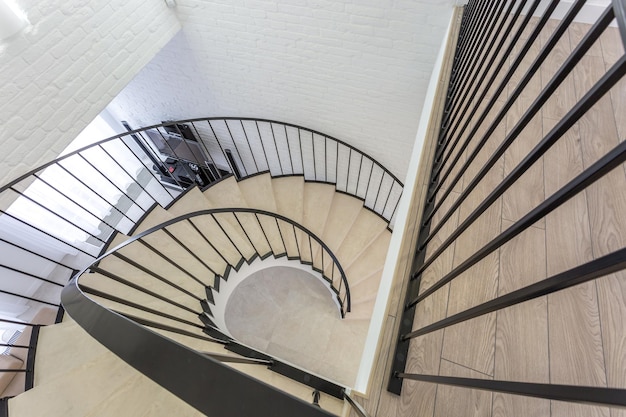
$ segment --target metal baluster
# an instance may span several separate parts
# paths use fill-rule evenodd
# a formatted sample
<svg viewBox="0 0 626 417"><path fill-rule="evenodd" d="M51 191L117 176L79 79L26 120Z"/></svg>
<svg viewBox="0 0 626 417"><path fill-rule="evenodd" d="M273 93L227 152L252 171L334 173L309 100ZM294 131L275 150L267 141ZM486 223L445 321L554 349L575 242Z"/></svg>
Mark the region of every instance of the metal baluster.
<svg viewBox="0 0 626 417"><path fill-rule="evenodd" d="M269 124L271 129L274 145L275 148L278 161L280 170L281 171L281 175L284 175L284 171L282 166L280 154L279 150L277 146L276 139L273 127L273 123L270 122Z"/></svg>
<svg viewBox="0 0 626 417"><path fill-rule="evenodd" d="M255 156L250 143L249 139L242 120L240 120L240 122L247 144L255 166L256 172L256 173L260 172Z"/></svg>

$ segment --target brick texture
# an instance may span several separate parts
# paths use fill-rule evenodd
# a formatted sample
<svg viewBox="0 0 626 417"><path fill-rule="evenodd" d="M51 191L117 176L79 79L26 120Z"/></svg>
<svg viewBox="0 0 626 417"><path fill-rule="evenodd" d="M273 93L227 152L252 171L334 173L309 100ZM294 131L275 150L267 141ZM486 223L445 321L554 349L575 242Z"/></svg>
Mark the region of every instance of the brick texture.
<svg viewBox="0 0 626 417"><path fill-rule="evenodd" d="M30 24L22 33L0 42L0 154L3 159L0 185L57 156L77 135L124 87L139 71L174 35L181 27L174 12L166 7L162 0L16 0L17 4L26 14Z"/></svg>
<svg viewBox="0 0 626 417"><path fill-rule="evenodd" d="M402 179L406 171L426 90L437 54L444 37L455 0L436 0L178 0L176 11L184 29L149 63L112 103L110 110L136 127L156 123L162 120L212 116L238 116L267 118L298 124L321 131L357 146L377 159Z"/></svg>

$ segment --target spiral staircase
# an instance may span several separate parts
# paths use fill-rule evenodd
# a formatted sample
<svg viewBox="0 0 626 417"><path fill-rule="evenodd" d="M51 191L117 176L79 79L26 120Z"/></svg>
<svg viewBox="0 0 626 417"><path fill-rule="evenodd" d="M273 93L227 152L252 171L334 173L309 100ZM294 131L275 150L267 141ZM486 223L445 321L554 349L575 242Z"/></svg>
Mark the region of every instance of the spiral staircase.
<svg viewBox="0 0 626 417"><path fill-rule="evenodd" d="M241 272L278 265L305 269L324 286L337 309L336 319L350 330L343 341L329 340L326 354L358 364L374 307L402 186L389 171L351 146L314 131L273 121L235 119L245 136L233 135L233 119L205 119L212 134L207 138L196 121L174 122L173 126L192 125L209 160L202 167L210 183L187 184L152 163L157 155L147 138L149 131L164 134L164 125L140 129L98 143L52 162L3 187L3 217L12 227L34 229L46 242L68 247L65 256L44 258L55 267L45 276L4 258L2 263L16 274L39 280L49 290L45 296L22 296L27 302L53 305L60 296L67 313L61 323L41 328L34 362L26 368L35 369L33 388L7 402L10 416L63 415L172 415L234 414L298 412L304 415L340 415L349 411L344 401L357 371L348 377L324 374L324 359L315 370L307 369L296 358L274 357L234 339L225 324L224 312L231 291L250 274ZM63 219L85 241L71 240L28 220L13 208L25 202L43 214ZM95 213L94 204L76 194L75 185L93 193L110 206L95 229L81 223L81 212ZM119 193L108 197L106 187L91 184L76 169L94 169L104 178L114 165L127 173L124 182L112 175L106 179ZM218 375L226 369L238 371L234 387L251 384L247 393L228 390L230 375L221 378L184 367L193 361L220 369L208 371ZM45 207L45 194L31 185L43 183L65 197L67 205L62 208ZM37 257L36 250L18 239L2 238L13 250ZM225 409L206 399L210 390L214 397L227 396ZM72 181L55 183L47 173L57 170ZM155 368L158 374L171 365L173 375L150 375ZM218 123L226 127L230 138L220 137ZM304 321L313 340L318 329ZM250 136L250 122L256 126L256 140ZM263 138L263 131L271 131L271 142ZM62 287L70 276L74 277L61 295ZM134 340L139 332L146 337L141 343ZM162 352L182 348L181 355ZM150 366L136 364L149 359ZM321 408L310 405L314 398ZM72 157L82 163L71 165ZM193 383L197 377L210 379ZM309 132L309 142L301 136Z"/></svg>

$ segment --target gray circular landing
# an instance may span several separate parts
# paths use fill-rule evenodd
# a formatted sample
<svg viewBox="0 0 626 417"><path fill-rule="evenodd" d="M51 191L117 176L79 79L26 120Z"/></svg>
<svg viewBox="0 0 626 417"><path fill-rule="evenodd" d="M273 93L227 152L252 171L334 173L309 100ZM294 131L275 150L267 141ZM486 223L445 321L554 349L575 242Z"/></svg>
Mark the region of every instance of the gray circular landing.
<svg viewBox="0 0 626 417"><path fill-rule="evenodd" d="M225 314L225 323L233 337L243 343L275 357L347 386L353 386L356 377L364 343L370 320L341 320L338 308L326 286L316 277L300 269L284 267L272 267L254 273L241 282L234 290L227 302Z"/></svg>

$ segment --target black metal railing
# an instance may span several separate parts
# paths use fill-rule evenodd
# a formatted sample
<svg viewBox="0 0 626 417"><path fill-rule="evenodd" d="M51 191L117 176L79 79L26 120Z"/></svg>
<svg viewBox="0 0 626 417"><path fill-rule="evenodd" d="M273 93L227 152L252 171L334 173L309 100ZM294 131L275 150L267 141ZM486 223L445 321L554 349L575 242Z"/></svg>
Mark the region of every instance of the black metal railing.
<svg viewBox="0 0 626 417"><path fill-rule="evenodd" d="M290 219L265 211L243 208L203 210L175 218L140 233L115 247L96 259L94 263L79 273L63 291L62 301L71 317L94 337L132 366L193 406L208 414L235 415L296 413L291 415L329 415L324 411L222 365L221 362L265 365L271 370L340 398L344 398L342 388L321 378L239 345L213 323L211 310L212 300L202 296L219 290L219 280L228 279L229 271L260 258L285 256L310 266L321 274L335 294L342 316L350 310L350 294L345 274L332 251L316 236ZM196 352L155 333L157 331L222 345L239 356L202 351ZM158 358L168 357L174 366L152 363L144 357ZM204 392L213 390L219 384L219 395L212 397ZM240 404L243 400L256 405L246 411ZM147 348L152 354L141 355Z"/></svg>
<svg viewBox="0 0 626 417"><path fill-rule="evenodd" d="M611 239L610 249L591 260L540 280L533 276L536 282L413 329L413 319L420 304L507 243L591 187L605 187L605 195L624 192L622 183L607 184L607 176L626 163L626 142L614 134L609 137L600 133L603 128L587 113L608 111L597 104L611 95L625 96L623 78L626 73L626 1L614 0L567 54L558 53L556 47L568 33L576 17L585 4L584 0L574 1L563 18L547 25L560 1L550 1L541 16L532 18L541 2L472 0L465 8L434 159L432 173L409 283L392 372L388 387L389 391L400 394L405 379L556 400L615 406L626 406L626 389L490 380L410 373L405 368L410 340L454 325L626 269L626 250L618 240ZM429 276L429 285L421 287L423 274L465 235L468 230L531 169L572 129L577 129L579 122L595 132L595 136L580 139L594 141L596 149L608 150L586 162L576 175L561 181L564 185L539 202L463 260L455 261L450 270L435 277ZM559 103L565 102L563 97L576 72L585 74L587 85L554 122L554 126L540 137L529 135L527 128L535 117L551 108L559 95ZM617 23L622 45L618 45L614 63L606 63L606 71L593 77L585 69L585 56L601 44L606 46L612 21ZM533 143L525 146L530 150L516 165L507 169L502 179L485 192L485 179L509 149L525 140ZM507 118L515 120L511 110L516 106L525 109L513 125L508 121L506 135L498 127ZM451 227L449 221L468 205L472 208ZM615 220L623 228L623 216ZM610 115L618 119L624 115ZM527 282L529 277L518 277Z"/></svg>
<svg viewBox="0 0 626 417"><path fill-rule="evenodd" d="M389 222L393 221L403 186L392 173L372 158L346 143L314 130L270 120L243 118L205 118L164 123L135 130L109 138L62 156L23 175L0 188L0 271L12 280L34 282L29 292L14 291L11 286L0 288L0 294L11 302L58 306L61 289L76 271L93 262L116 232L129 234L156 204L166 208L186 189L194 185L204 187L231 175L241 179L267 172L275 177L293 175L303 176L305 180L333 184L339 192L347 193L362 200L365 206Z"/></svg>
<svg viewBox="0 0 626 417"><path fill-rule="evenodd" d="M282 257L308 265L314 270L320 273L334 294L343 318L350 310L350 290L346 275L335 255L322 240L305 228L292 220L280 215L260 210L246 208L202 210L177 217L140 233L125 241L97 259L89 268L90 273L83 278L80 285L84 292L131 308L133 312L145 311L152 317L159 316L172 326L181 324L198 328L204 328L196 318L204 313L200 307L209 305L210 300L206 300L207 287L219 292L220 281L226 279L230 270L238 270L243 263L250 263L259 258L264 259L269 256ZM176 314L165 313L166 309L155 307L166 303L177 312L186 312L187 319L182 319ZM130 302L129 291L138 295L143 302ZM175 300L182 296L186 301Z"/></svg>

